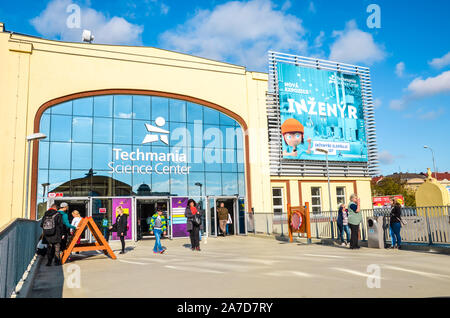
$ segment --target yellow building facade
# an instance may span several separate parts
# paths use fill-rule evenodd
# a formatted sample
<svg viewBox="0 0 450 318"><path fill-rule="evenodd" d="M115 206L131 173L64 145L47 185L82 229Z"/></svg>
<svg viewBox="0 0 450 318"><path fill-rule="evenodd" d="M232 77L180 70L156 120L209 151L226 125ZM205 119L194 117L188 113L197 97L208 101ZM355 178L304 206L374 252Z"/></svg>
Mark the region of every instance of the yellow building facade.
<svg viewBox="0 0 450 318"><path fill-rule="evenodd" d="M42 141L32 141L30 150L27 146L27 136L40 131L43 125L43 120L51 108L81 99L94 99L100 96L116 96L121 95L163 98L203 106L205 112L211 109L228 118L232 118L242 130L242 147L243 165L242 172L244 180L239 179L244 188L239 191L239 203L245 211L241 222L242 226L247 213L274 213L274 189L281 189L283 211L287 212L287 205L296 206L313 201L311 188L319 188L321 209L328 212L329 206L327 179L325 173L319 177L281 176L271 176L270 169L266 94L268 89L268 74L248 71L244 67L149 47L137 47L59 42L8 32L0 23L0 85L1 147L5 150L0 159L1 200L3 205L0 215L0 227L14 218L24 217L27 188L27 158L29 153L31 160L30 167L28 211L31 218L38 218L38 205L45 207L50 192L64 192L64 180L58 183L58 187L45 189L44 183L39 181L40 162L43 151ZM331 177L331 209L337 209L340 197L346 202L352 193L357 193L361 199L362 208L371 208L370 177ZM200 185L200 195L207 195L208 180L196 183ZM214 203L231 196L230 194L216 194ZM87 201L93 210L91 195L85 195ZM134 197L138 191L133 188L128 196ZM213 204L211 199L207 206L211 209Z"/></svg>

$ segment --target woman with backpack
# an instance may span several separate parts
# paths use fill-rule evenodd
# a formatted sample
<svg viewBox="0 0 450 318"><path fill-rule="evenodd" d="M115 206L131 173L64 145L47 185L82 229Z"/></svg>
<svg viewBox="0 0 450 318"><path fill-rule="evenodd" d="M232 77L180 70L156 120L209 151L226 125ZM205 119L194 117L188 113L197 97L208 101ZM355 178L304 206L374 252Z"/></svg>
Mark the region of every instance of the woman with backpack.
<svg viewBox="0 0 450 318"><path fill-rule="evenodd" d="M391 197L392 207L390 215L390 226L389 224L391 240L392 244L390 248L392 249L397 248L397 249L401 249L401 237L400 233L401 229L401 205L398 201L397 199Z"/></svg>
<svg viewBox="0 0 450 318"><path fill-rule="evenodd" d="M199 234L201 223L201 218L202 216L200 210L196 206L196 202L192 199L188 199L188 205L185 211L185 216L187 219L187 229L190 233L191 247L192 251L197 250L195 251L200 251Z"/></svg>

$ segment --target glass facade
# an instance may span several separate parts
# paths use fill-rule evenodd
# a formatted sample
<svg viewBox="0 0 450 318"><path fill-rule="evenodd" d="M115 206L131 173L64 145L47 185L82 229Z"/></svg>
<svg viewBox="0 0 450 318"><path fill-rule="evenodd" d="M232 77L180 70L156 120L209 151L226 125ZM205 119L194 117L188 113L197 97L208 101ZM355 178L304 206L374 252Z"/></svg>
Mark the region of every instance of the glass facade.
<svg viewBox="0 0 450 318"><path fill-rule="evenodd" d="M235 120L216 110L200 105L180 100L152 96L132 95L108 95L76 99L48 108L41 117L40 131L49 137L39 142L38 181L38 203L43 201L49 193L62 193L64 197L105 196L194 196L217 195L228 196L233 195L245 196L243 134L241 127Z"/></svg>

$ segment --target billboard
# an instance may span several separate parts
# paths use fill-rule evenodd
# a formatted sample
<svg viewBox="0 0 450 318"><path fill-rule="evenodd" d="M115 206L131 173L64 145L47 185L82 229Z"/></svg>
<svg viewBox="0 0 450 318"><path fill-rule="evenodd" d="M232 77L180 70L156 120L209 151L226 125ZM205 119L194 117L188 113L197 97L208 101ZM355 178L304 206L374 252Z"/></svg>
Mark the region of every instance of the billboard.
<svg viewBox="0 0 450 318"><path fill-rule="evenodd" d="M343 161L364 162L368 161L365 125L360 80L359 76L338 72L299 66L286 63L277 63L277 70L280 105L282 143L283 159L312 160L325 160L325 154L316 149L324 149L328 151L328 160L333 161Z"/></svg>
<svg viewBox="0 0 450 318"><path fill-rule="evenodd" d="M391 206L391 196L379 196L377 197L373 197L373 207L376 208L390 208ZM397 195L393 196L395 199L400 200L401 205L404 206L404 197L401 195Z"/></svg>

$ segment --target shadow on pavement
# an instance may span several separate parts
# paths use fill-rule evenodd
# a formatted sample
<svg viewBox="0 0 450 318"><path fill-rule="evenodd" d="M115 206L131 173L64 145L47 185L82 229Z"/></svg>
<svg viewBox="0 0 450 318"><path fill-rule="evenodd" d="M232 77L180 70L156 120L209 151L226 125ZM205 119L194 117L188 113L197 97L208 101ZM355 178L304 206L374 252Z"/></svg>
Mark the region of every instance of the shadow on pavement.
<svg viewBox="0 0 450 318"><path fill-rule="evenodd" d="M64 281L64 277L63 266L46 266L46 257L40 264L39 268L37 268L37 272L34 280L33 285L29 294L29 298L62 298L63 293Z"/></svg>

